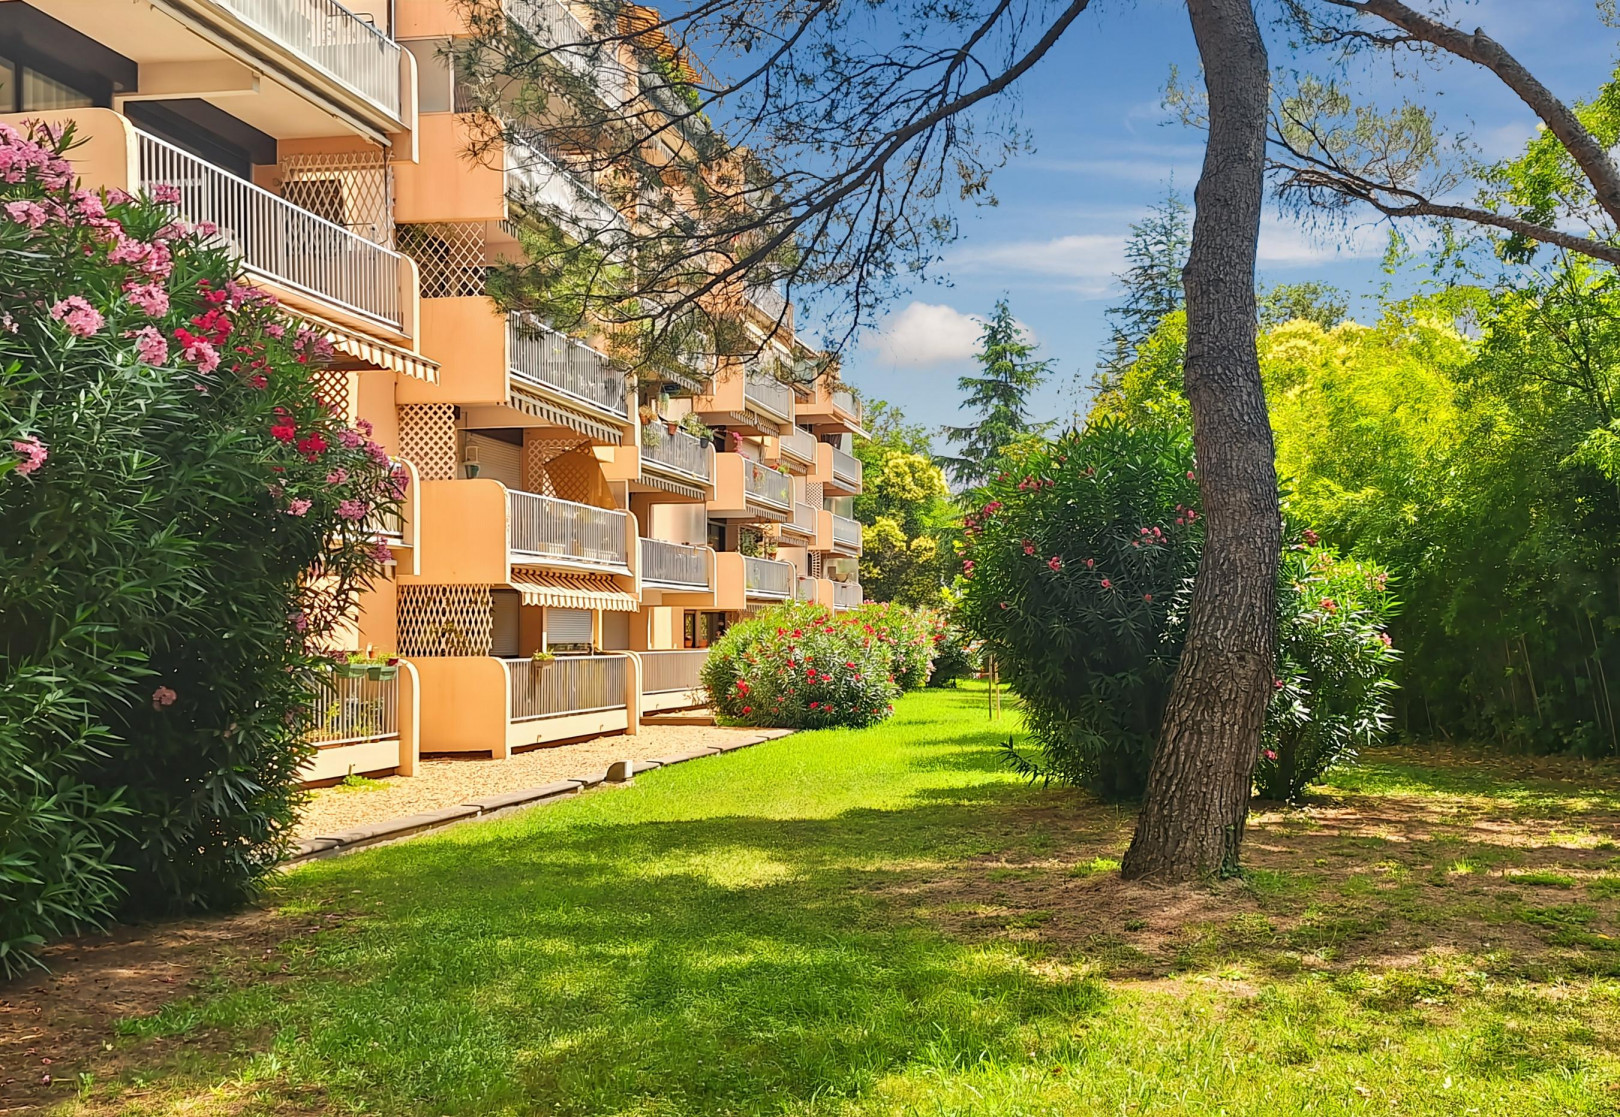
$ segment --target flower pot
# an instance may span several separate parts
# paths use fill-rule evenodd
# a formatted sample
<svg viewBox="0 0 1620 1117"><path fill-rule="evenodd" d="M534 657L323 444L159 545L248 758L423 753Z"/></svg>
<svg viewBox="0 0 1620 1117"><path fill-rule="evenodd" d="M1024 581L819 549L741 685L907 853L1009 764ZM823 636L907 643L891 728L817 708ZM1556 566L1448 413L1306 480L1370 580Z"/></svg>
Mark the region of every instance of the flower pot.
<svg viewBox="0 0 1620 1117"><path fill-rule="evenodd" d="M372 665L366 667L365 672L367 678L372 681L382 681L384 667Z"/></svg>
<svg viewBox="0 0 1620 1117"><path fill-rule="evenodd" d="M397 666L384 665L367 672L370 678L383 681L392 680L396 678L398 670Z"/></svg>
<svg viewBox="0 0 1620 1117"><path fill-rule="evenodd" d="M345 663L333 665L333 674L338 677L347 678L355 678L364 677L367 672L367 666L363 664L349 664Z"/></svg>

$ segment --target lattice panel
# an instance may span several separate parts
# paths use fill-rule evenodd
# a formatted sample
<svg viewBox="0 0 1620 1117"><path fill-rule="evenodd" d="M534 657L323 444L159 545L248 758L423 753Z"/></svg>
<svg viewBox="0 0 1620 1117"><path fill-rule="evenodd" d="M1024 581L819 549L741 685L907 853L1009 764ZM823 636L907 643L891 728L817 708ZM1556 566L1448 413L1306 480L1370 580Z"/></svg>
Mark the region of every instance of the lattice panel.
<svg viewBox="0 0 1620 1117"><path fill-rule="evenodd" d="M398 587L398 645L401 656L486 656L491 654L493 631L493 598L490 586L410 584Z"/></svg>
<svg viewBox="0 0 1620 1117"><path fill-rule="evenodd" d="M810 551L808 555L808 573L810 577L819 578L824 577L824 558L822 552Z"/></svg>
<svg viewBox="0 0 1620 1117"><path fill-rule="evenodd" d="M567 500L609 508L614 507L611 490L603 477L600 464L589 451L576 449L546 462L544 468L556 496Z"/></svg>
<svg viewBox="0 0 1620 1117"><path fill-rule="evenodd" d="M454 405L448 404L401 405L398 409L400 456L411 461L416 466L420 481L455 479L458 463Z"/></svg>
<svg viewBox="0 0 1620 1117"><path fill-rule="evenodd" d="M297 205L376 243L392 247L394 230L392 218L392 181L381 148L365 151L338 153L298 153L284 156L279 163L282 196Z"/></svg>
<svg viewBox="0 0 1620 1117"><path fill-rule="evenodd" d="M820 483L806 481L805 486L805 502L811 509L820 510L824 508L824 486Z"/></svg>
<svg viewBox="0 0 1620 1117"><path fill-rule="evenodd" d="M357 417L354 394L351 390L351 379L349 371L329 368L323 368L314 372L313 377L316 395L334 416L353 426Z"/></svg>
<svg viewBox="0 0 1620 1117"><path fill-rule="evenodd" d="M480 296L485 295L486 257L485 226L481 223L427 223L398 225L396 229L398 249L415 260L420 272L422 298Z"/></svg>

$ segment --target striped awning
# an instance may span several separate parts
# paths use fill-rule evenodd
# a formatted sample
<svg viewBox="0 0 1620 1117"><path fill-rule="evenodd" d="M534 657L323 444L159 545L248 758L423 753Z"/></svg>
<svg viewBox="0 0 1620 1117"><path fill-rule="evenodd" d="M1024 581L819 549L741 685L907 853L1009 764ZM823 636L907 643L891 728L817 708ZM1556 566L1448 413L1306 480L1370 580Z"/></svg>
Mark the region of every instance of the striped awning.
<svg viewBox="0 0 1620 1117"><path fill-rule="evenodd" d="M623 443L623 429L603 420L524 391L516 385L511 385L508 404L526 414L576 431L596 441L615 446Z"/></svg>
<svg viewBox="0 0 1620 1117"><path fill-rule="evenodd" d="M439 364L422 355L345 328L313 315L300 313L294 316L298 322L315 331L333 345L334 357L328 367L343 370L371 369L392 371L431 383L439 381Z"/></svg>
<svg viewBox="0 0 1620 1117"><path fill-rule="evenodd" d="M640 608L637 598L620 587L610 575L566 573L513 569L509 586L521 595L522 605L599 610L617 612L634 612Z"/></svg>
<svg viewBox="0 0 1620 1117"><path fill-rule="evenodd" d="M644 467L637 479L640 484L663 490L693 501L704 501L707 497L707 493L703 488L662 477L647 471Z"/></svg>

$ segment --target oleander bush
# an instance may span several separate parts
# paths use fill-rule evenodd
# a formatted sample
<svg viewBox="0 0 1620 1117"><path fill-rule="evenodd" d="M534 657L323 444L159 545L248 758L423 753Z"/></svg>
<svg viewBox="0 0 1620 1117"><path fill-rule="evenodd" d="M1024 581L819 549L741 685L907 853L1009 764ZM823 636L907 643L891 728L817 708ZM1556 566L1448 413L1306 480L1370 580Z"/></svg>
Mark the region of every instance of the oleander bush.
<svg viewBox="0 0 1620 1117"><path fill-rule="evenodd" d="M943 616L935 609L911 607L891 602L868 602L846 614L870 628L892 652L894 680L903 692L918 689L926 684L937 646L944 640L945 629Z"/></svg>
<svg viewBox="0 0 1620 1117"><path fill-rule="evenodd" d="M1279 646L1276 690L1269 707L1262 752L1254 776L1262 796L1293 801L1334 766L1353 762L1360 750L1380 740L1390 728L1390 701L1396 685L1391 677L1398 658L1386 629L1396 604L1388 588L1388 573L1376 565L1345 560L1316 544L1315 533L1307 533L1284 552L1279 587Z"/></svg>
<svg viewBox="0 0 1620 1117"><path fill-rule="evenodd" d="M732 627L711 649L702 676L716 714L728 724L796 728L861 727L888 717L906 679L915 688L927 677L927 659L937 625L933 617L898 606L838 611L822 606L798 603L772 607Z"/></svg>
<svg viewBox="0 0 1620 1117"><path fill-rule="evenodd" d="M77 190L65 154L73 136L40 128L22 133L0 124L0 488L0 835L0 971L25 969L47 938L105 923L118 914L221 908L243 901L281 858L293 822L321 643L386 557L367 521L396 505L403 484L383 448L336 416L317 391L316 374L330 347L241 281L239 263L208 229L180 221L169 188L140 197Z"/></svg>
<svg viewBox="0 0 1620 1117"><path fill-rule="evenodd" d="M978 508L966 517L960 620L995 658L1000 676L1017 693L1039 755L1030 757L1008 744L1008 761L1028 774L1081 785L1108 799L1132 799L1143 791L1184 636L1186 613L1204 539L1191 434L1184 421L1169 412L1140 418L1097 417L1082 431L1019 447L1003 471L979 492ZM1293 542L1280 571L1278 678L1256 776L1266 793L1293 798L1334 763L1346 762L1386 729L1394 655L1383 628L1393 604L1381 570L1339 562L1306 531Z"/></svg>

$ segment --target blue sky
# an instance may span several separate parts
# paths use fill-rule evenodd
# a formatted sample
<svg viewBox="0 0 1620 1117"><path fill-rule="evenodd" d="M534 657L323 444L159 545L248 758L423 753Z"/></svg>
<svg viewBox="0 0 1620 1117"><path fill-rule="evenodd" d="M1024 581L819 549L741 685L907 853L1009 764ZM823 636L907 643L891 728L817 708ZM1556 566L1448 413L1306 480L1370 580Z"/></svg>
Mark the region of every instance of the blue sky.
<svg viewBox="0 0 1620 1117"><path fill-rule="evenodd" d="M1183 4L1172 0L1097 0L1056 49L1019 86L1024 122L1037 149L997 173L993 183L999 207L961 210L962 237L946 251L941 284L919 287L893 305L882 327L846 356L844 376L869 397L897 402L911 419L933 426L958 422L956 378L968 370L979 316L1003 293L1056 366L1038 405L1044 418L1071 414L1073 377L1088 378L1106 331L1104 311L1113 299L1127 225L1141 218L1172 180L1190 200L1201 157L1202 135L1165 121L1159 102L1172 63L1186 76L1197 75L1197 59ZM1568 101L1589 95L1613 68L1620 34L1601 25L1592 0L1453 0L1456 22L1486 28ZM1380 266L1387 231L1365 214L1326 235L1301 229L1273 209L1265 218L1260 249L1261 283L1320 280L1350 291L1354 316L1369 321L1381 286L1392 281ZM1490 75L1456 64L1422 79L1447 126L1468 132L1487 156L1511 155L1534 130L1533 116ZM1280 34L1268 28L1274 65L1283 59ZM1409 273L1393 277L1394 290L1408 290L1420 277Z"/></svg>

